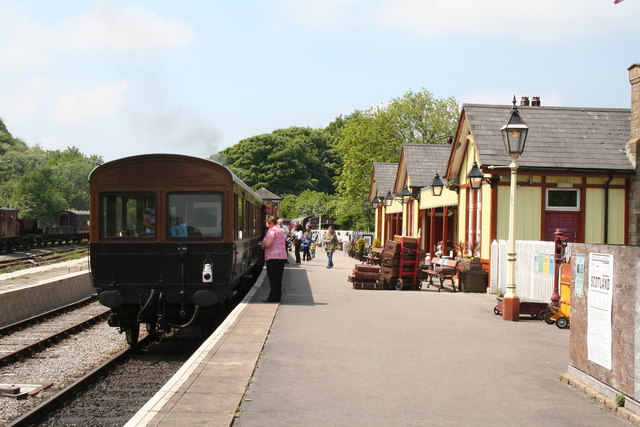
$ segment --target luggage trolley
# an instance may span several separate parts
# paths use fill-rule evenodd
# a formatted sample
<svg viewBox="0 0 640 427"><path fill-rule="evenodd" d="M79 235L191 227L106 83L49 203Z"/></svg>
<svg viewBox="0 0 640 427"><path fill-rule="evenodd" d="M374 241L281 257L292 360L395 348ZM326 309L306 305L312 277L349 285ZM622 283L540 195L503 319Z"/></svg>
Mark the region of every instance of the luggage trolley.
<svg viewBox="0 0 640 427"><path fill-rule="evenodd" d="M396 282L396 290L420 290L422 287L422 283L418 276L420 255L420 238L401 236L396 236L394 240L398 241L400 244L400 258L398 268L398 279Z"/></svg>

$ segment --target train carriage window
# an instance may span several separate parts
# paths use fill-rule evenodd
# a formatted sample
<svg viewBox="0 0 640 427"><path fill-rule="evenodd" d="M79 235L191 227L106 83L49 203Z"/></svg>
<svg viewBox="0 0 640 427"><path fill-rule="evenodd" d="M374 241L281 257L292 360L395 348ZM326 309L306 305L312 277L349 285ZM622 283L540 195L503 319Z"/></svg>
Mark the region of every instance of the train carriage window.
<svg viewBox="0 0 640 427"><path fill-rule="evenodd" d="M154 238L156 234L156 199L154 194L102 194L101 199L100 224L100 233L103 238L133 238L137 237L146 238Z"/></svg>
<svg viewBox="0 0 640 427"><path fill-rule="evenodd" d="M218 193L186 194L181 193L173 193L168 196L168 236L173 237L222 237L222 195Z"/></svg>

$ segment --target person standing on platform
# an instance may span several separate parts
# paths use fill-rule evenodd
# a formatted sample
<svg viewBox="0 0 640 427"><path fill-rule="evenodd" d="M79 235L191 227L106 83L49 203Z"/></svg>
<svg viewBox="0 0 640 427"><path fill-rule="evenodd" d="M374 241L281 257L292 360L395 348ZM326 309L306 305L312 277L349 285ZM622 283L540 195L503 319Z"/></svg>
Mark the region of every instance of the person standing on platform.
<svg viewBox="0 0 640 427"><path fill-rule="evenodd" d="M300 254L303 235L303 229L301 224L296 224L292 233L293 237L294 250L295 256L296 264L300 264L301 262Z"/></svg>
<svg viewBox="0 0 640 427"><path fill-rule="evenodd" d="M327 232L324 236L324 246L327 254L328 262L327 268L333 268L333 254L339 245L339 241L337 235L335 234L333 226L330 226Z"/></svg>
<svg viewBox="0 0 640 427"><path fill-rule="evenodd" d="M311 261L312 257L311 258L310 248L313 241L309 236L309 232L305 232L303 237L302 240L301 244L303 251L303 261Z"/></svg>
<svg viewBox="0 0 640 427"><path fill-rule="evenodd" d="M280 227L277 226L275 219L271 218L266 221L268 229L263 240L259 244L264 251L264 259L265 259L270 286L270 292L268 298L264 299L263 302L280 302L282 290L282 281L285 263L288 257L285 244L286 239L285 234Z"/></svg>
<svg viewBox="0 0 640 427"><path fill-rule="evenodd" d="M285 236L284 246L285 248L285 252L289 252L289 245L288 241L289 235L289 229L284 223L283 219L277 219L277 227L281 229L283 232ZM286 262L284 263L288 263L288 259L284 261Z"/></svg>

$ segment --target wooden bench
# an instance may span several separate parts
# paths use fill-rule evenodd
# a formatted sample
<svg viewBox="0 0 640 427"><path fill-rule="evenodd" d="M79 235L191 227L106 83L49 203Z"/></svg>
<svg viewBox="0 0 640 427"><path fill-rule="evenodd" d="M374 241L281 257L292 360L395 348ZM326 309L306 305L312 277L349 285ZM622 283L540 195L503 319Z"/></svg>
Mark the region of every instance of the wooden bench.
<svg viewBox="0 0 640 427"><path fill-rule="evenodd" d="M433 278L436 277L440 280L440 287L438 288L438 292L444 288L443 281L447 279L451 280L453 291L457 292L453 278L456 276L458 262L452 259L448 259L436 257L431 258L430 267L426 266L421 269L428 275L429 281L428 287L433 285Z"/></svg>
<svg viewBox="0 0 640 427"><path fill-rule="evenodd" d="M380 265L381 257L383 250L383 248L371 248L369 254L363 256L362 258L363 262L362 261L363 265L365 263L375 265Z"/></svg>

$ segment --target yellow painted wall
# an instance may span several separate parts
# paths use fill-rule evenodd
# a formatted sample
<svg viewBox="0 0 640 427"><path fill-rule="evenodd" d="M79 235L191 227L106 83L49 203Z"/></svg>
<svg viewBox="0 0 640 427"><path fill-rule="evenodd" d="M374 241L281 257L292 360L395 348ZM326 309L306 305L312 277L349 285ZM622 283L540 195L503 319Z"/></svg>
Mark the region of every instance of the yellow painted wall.
<svg viewBox="0 0 640 427"><path fill-rule="evenodd" d="M546 182L549 183L565 183L578 184L582 183L582 177L559 176L556 177L552 176L550 176L546 178Z"/></svg>
<svg viewBox="0 0 640 427"><path fill-rule="evenodd" d="M586 191L585 234L585 243L593 243L600 244L604 243L604 220L605 190L589 188ZM624 244L625 195L625 189L609 189L608 244Z"/></svg>
<svg viewBox="0 0 640 427"><path fill-rule="evenodd" d="M586 207L585 218L585 243L602 243L604 239L604 231L602 226L604 223L604 190L588 188L586 191L586 198L585 202Z"/></svg>
<svg viewBox="0 0 640 427"><path fill-rule="evenodd" d="M541 240L541 235L540 231L541 223L541 188L533 187L517 187L516 192L516 207L515 240ZM498 218L497 222L496 239L508 240L509 210L510 189L509 186L498 186L498 195L497 211Z"/></svg>
<svg viewBox="0 0 640 427"><path fill-rule="evenodd" d="M490 258L491 246L491 238L490 234L491 226L491 198L492 192L496 190L491 188L489 185L482 187L482 212L481 235L481 249L480 258L486 259Z"/></svg>
<svg viewBox="0 0 640 427"><path fill-rule="evenodd" d="M466 241L466 226L465 222L467 207L467 189L461 189L459 193L459 202L457 216L458 220L458 224L456 228L456 237L454 237L454 241Z"/></svg>

